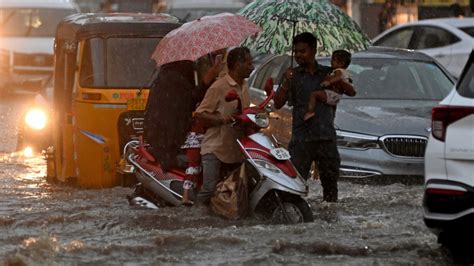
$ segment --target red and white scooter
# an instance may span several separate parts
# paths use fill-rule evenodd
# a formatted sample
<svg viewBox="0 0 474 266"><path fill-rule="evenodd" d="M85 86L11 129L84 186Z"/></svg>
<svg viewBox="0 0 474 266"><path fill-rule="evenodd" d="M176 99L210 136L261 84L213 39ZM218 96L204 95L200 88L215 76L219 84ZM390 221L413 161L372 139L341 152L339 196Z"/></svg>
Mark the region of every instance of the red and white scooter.
<svg viewBox="0 0 474 266"><path fill-rule="evenodd" d="M269 112L264 110L276 92L268 88L266 99L258 106L245 108L242 113L234 116L236 123L244 129L244 136L236 140L246 158L246 175L248 179L249 203L252 211L262 213L277 223L296 223L313 221L313 217L311 207L303 197L307 195L308 189L306 182L296 170L290 159L290 154L286 149L280 146L274 137L269 137L259 131L269 126ZM134 192L129 198L130 203L157 209L159 205L170 205L177 206L181 204L183 185L185 173L183 169L173 169L164 173L142 141L133 140L127 143L124 148L124 155L128 163L127 167L129 172L134 173L139 183L137 185ZM225 96L228 101L240 100L234 90Z"/></svg>

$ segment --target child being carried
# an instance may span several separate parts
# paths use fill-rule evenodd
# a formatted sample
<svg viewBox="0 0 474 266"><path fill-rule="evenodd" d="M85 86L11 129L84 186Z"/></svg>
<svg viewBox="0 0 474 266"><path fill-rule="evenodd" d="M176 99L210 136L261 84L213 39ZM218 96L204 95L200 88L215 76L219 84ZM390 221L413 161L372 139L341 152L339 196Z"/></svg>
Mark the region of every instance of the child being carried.
<svg viewBox="0 0 474 266"><path fill-rule="evenodd" d="M349 74L346 69L350 65L351 59L351 54L344 50L337 50L332 53L331 62L331 67L333 70L325 79L321 84L322 87L326 87L326 89L321 91L315 91L311 93L308 104L308 109L304 116L305 121L314 116L316 107L318 101L332 106L336 106L342 97L342 93L351 96L355 96L356 93L352 86L341 86L337 83L343 82L350 83L352 82Z"/></svg>

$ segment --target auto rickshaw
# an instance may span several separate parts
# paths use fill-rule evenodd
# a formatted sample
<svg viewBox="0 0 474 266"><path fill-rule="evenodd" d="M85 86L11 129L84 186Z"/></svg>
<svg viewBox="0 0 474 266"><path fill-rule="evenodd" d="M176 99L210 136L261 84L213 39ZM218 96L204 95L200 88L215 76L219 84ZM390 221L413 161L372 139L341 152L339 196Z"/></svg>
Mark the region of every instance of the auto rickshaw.
<svg viewBox="0 0 474 266"><path fill-rule="evenodd" d="M117 169L121 156L122 145L143 132L143 111L145 107L149 88L156 72L155 63L150 57L160 39L170 31L180 25L175 17L165 14L148 14L112 13L110 14L78 14L67 17L57 26L55 42L55 67L53 106L53 124L52 129L53 145L44 152L47 163L47 180L69 183L84 188L103 188L121 185L123 181Z"/></svg>

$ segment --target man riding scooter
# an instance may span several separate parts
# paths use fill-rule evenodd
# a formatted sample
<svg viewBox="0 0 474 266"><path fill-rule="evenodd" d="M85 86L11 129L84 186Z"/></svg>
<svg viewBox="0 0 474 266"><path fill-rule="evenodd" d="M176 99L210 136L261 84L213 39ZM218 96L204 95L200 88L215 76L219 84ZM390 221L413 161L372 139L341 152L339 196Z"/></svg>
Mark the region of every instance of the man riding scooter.
<svg viewBox="0 0 474 266"><path fill-rule="evenodd" d="M198 107L196 116L207 128L201 148L201 154L203 155L204 181L197 198L198 202L208 203L216 190L216 185L224 174L220 174L237 166L245 159L245 170L240 172L239 177L245 177L246 187L250 211L259 213L277 223L288 223L311 222L313 219L311 207L303 197L307 196L308 188L303 178L299 175L291 161L291 157L286 149L280 145L276 138L268 136L261 131L269 126L270 119L269 113L265 108L275 95L270 81L264 88L268 98L254 107L249 107L249 98L245 80L253 69L251 56L247 48L236 48L229 53L227 61L229 70L227 75L217 80L207 91L203 101ZM132 140L124 146L124 155L138 181L133 193L128 197L130 204L156 209L160 206L178 206L183 204L183 186L186 180L186 174L183 170L184 166L165 170L149 151L149 147L141 140Z"/></svg>
<svg viewBox="0 0 474 266"><path fill-rule="evenodd" d="M187 181L184 186L183 204L189 204L188 192L197 180L196 176L200 176L200 162L199 149L195 149L194 144L190 145L191 140L186 139L192 137L193 129L196 124L192 118L192 113L204 96L206 91L216 78L220 77L226 69L221 59L225 53L225 48L203 57L198 60L196 66L190 61L179 61L163 65L160 69L157 77L153 84L145 114L145 141L152 146L148 149L165 171L177 167L177 157L180 152L180 147L186 150L189 165L186 171ZM194 71L198 72L198 82L195 81ZM194 169L199 169L199 171L189 171Z"/></svg>
<svg viewBox="0 0 474 266"><path fill-rule="evenodd" d="M201 103L196 110L196 115L197 119L207 126L201 146L201 150L203 171L203 184L198 194L197 201L208 204L215 191L218 182L224 173L239 166L243 159L243 157L239 147L235 140L237 134L241 133L229 125L233 120L232 115L237 112L241 112L243 108L248 107L250 103L248 90L248 86L245 79L249 77L254 68L252 62L252 57L248 48L244 47L237 47L229 52L227 58L228 74L215 82L211 86L207 91ZM225 97L230 90L235 90L241 100L241 106L236 102L226 102Z"/></svg>

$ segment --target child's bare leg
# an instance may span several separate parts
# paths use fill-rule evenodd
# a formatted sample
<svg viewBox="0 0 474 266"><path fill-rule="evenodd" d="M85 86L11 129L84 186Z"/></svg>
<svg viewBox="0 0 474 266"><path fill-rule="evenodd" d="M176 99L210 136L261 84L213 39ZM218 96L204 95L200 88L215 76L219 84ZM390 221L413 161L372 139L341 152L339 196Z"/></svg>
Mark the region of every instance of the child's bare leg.
<svg viewBox="0 0 474 266"><path fill-rule="evenodd" d="M187 206L191 206L192 204L189 198L189 192L193 186L193 182L189 180L185 180L183 186L182 204Z"/></svg>
<svg viewBox="0 0 474 266"><path fill-rule="evenodd" d="M322 102L326 102L326 95L325 91L314 91L316 92L312 92L309 98L308 107L308 109L304 116L304 121L308 120L309 119L314 116L315 116L315 112L317 104L318 101Z"/></svg>
<svg viewBox="0 0 474 266"><path fill-rule="evenodd" d="M189 192L194 186L201 171L201 165L200 167L201 162L200 149L198 148L187 148L186 152L189 162L188 167L186 170L186 175L185 180L183 184L183 192L182 203L188 206L192 204L189 198Z"/></svg>

